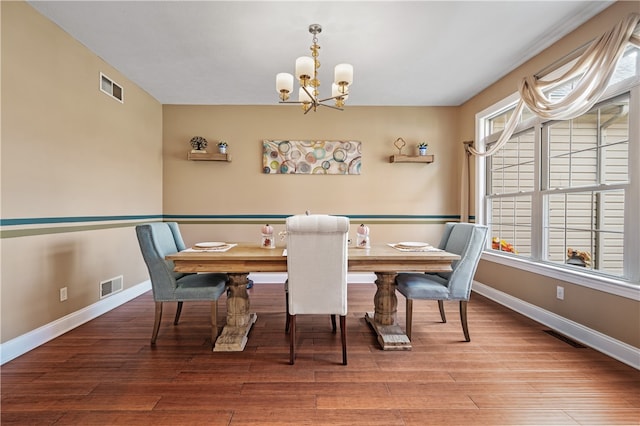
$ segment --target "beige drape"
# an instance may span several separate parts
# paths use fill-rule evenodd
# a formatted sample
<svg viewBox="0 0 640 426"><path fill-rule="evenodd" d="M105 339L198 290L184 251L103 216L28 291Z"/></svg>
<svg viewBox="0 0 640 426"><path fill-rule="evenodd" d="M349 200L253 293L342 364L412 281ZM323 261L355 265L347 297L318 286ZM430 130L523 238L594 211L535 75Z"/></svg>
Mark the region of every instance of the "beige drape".
<svg viewBox="0 0 640 426"><path fill-rule="evenodd" d="M632 13L599 38L594 40L571 68L558 78L548 80L538 79L534 74L524 77L518 87L520 98L503 131L497 142L489 150L480 152L473 147L465 143L464 148L461 185L461 221L468 221L469 202L470 162L470 155L483 157L492 155L503 147L509 140L518 124L525 105L539 117L548 119L567 120L575 118L589 111L600 98L606 89L609 81L615 70L618 61L629 43L640 47L640 37L633 34L640 21L640 14ZM551 100L543 93L546 89L569 81L581 75L576 86L564 97L557 100Z"/></svg>

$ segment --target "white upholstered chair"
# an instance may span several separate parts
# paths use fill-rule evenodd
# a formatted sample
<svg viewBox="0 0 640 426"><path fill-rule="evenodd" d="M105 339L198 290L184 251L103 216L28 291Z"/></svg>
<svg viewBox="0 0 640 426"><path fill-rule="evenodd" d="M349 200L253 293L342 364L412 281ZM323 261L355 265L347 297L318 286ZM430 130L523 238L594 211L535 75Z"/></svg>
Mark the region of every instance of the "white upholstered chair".
<svg viewBox="0 0 640 426"><path fill-rule="evenodd" d="M343 364L347 365L346 332L347 294L347 241L350 221L346 217L325 215L297 215L286 218L287 242L287 265L288 273L287 294L288 322L290 326L290 365L295 363L296 325L296 314L327 314L340 316L341 339L342 343Z"/></svg>

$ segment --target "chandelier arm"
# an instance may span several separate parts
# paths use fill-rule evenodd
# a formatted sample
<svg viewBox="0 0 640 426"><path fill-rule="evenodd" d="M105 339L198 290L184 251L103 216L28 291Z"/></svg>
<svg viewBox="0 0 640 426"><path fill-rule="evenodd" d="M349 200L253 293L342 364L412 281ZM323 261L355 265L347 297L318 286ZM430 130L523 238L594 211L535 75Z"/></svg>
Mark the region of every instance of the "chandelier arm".
<svg viewBox="0 0 640 426"><path fill-rule="evenodd" d="M308 110L313 109L313 105L326 107L342 111L344 111L344 108L342 108L334 106L321 103L320 102L316 103L310 102L311 106ZM284 104L304 104L304 102L296 101L280 101L277 103Z"/></svg>
<svg viewBox="0 0 640 426"><path fill-rule="evenodd" d="M331 105L320 103L317 105L325 107L342 111L344 110L344 108L338 107Z"/></svg>
<svg viewBox="0 0 640 426"><path fill-rule="evenodd" d="M307 102L307 103L311 104L311 108L308 109L312 109L313 105L317 106L321 106L338 110L342 111L345 109L338 107L322 103L321 102L325 101L324 99L323 101L313 102ZM280 101L277 103L284 104L304 104L305 102L297 101ZM327 98L327 100L330 100L334 98L332 98Z"/></svg>
<svg viewBox="0 0 640 426"><path fill-rule="evenodd" d="M313 103L317 102L316 98L315 97L312 93L310 93L306 86L301 86L308 96L310 97L312 101L311 103Z"/></svg>
<svg viewBox="0 0 640 426"><path fill-rule="evenodd" d="M349 95L348 91L347 93L334 96L326 98L319 100L318 99L318 103L320 103L325 102L330 100L334 100L341 97L345 97Z"/></svg>

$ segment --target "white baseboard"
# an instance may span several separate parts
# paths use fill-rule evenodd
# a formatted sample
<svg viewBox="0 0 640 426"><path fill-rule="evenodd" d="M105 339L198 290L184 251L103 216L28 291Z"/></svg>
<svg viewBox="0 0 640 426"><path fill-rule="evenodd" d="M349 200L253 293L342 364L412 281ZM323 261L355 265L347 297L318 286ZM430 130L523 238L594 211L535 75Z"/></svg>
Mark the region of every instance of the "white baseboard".
<svg viewBox="0 0 640 426"><path fill-rule="evenodd" d="M151 289L151 282L148 280L130 288L123 290L84 308L80 310L67 315L57 320L8 341L0 345L0 365L12 360L41 345L87 322L133 299L143 294Z"/></svg>
<svg viewBox="0 0 640 426"><path fill-rule="evenodd" d="M640 370L640 349L634 347L583 325L531 304L488 286L474 281L473 288L475 292L555 330L564 335L637 369Z"/></svg>
<svg viewBox="0 0 640 426"><path fill-rule="evenodd" d="M151 284L148 280L137 285L114 294L93 304L59 319L8 341L0 345L0 365L10 361L47 342L119 306L137 297L151 289ZM287 273L252 273L248 276L256 283L284 283L287 277ZM348 283L373 283L376 278L374 273L349 273Z"/></svg>
<svg viewBox="0 0 640 426"><path fill-rule="evenodd" d="M473 289L477 293L551 328L573 339L637 369L640 370L640 349L634 347L570 320L502 292L478 282L474 282ZM6 342L0 345L0 365L5 363L113 309L143 294L151 289L151 282L147 280L66 316ZM287 275L283 273L253 273L248 276L256 283L284 283ZM374 283L376 276L371 273L349 273L348 283Z"/></svg>
<svg viewBox="0 0 640 426"><path fill-rule="evenodd" d="M254 284L273 284L284 283L287 278L287 273L277 273L261 272L259 273L250 273L248 278L254 281ZM349 284L374 283L376 279L376 275L373 273L348 273L347 281Z"/></svg>
<svg viewBox="0 0 640 426"><path fill-rule="evenodd" d="M248 275L248 279L252 280L256 284L282 284L286 281L287 277L287 273L277 273L261 272L255 273L253 272Z"/></svg>

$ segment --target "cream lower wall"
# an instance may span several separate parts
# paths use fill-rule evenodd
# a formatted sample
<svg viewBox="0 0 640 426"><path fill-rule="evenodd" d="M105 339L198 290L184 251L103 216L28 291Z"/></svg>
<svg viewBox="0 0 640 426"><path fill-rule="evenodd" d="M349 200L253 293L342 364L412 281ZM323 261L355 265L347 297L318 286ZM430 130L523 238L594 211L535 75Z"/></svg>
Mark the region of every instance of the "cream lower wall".
<svg viewBox="0 0 640 426"><path fill-rule="evenodd" d="M571 320L577 323L640 349L640 334L637 329L640 322L640 310L638 301L614 295L549 277L525 271L518 271L513 268L488 261L482 261L479 266L475 278L479 282L550 312ZM557 300L556 295L556 286L562 286L564 290L564 300Z"/></svg>
<svg viewBox="0 0 640 426"><path fill-rule="evenodd" d="M481 261L475 279L480 282L515 297L559 315L640 349L640 302L606 293L582 286L546 277L487 261ZM609 30L630 13L640 13L639 3L635 1L621 1L614 4L552 46L501 79L461 106L459 125L461 140L473 140L475 133L475 117L477 113L487 108L517 91L517 85L523 76L535 73ZM556 285L565 287L565 298L562 302L556 299Z"/></svg>
<svg viewBox="0 0 640 426"><path fill-rule="evenodd" d="M146 280L148 276L138 248L133 227L136 221L162 214L162 109L160 104L26 3L2 1L1 10L1 182L1 216L3 221L1 245L1 341L5 342L99 301L99 282L122 274L125 289ZM99 90L100 71L124 87L124 104L112 99ZM68 287L68 300L59 302L60 287Z"/></svg>

